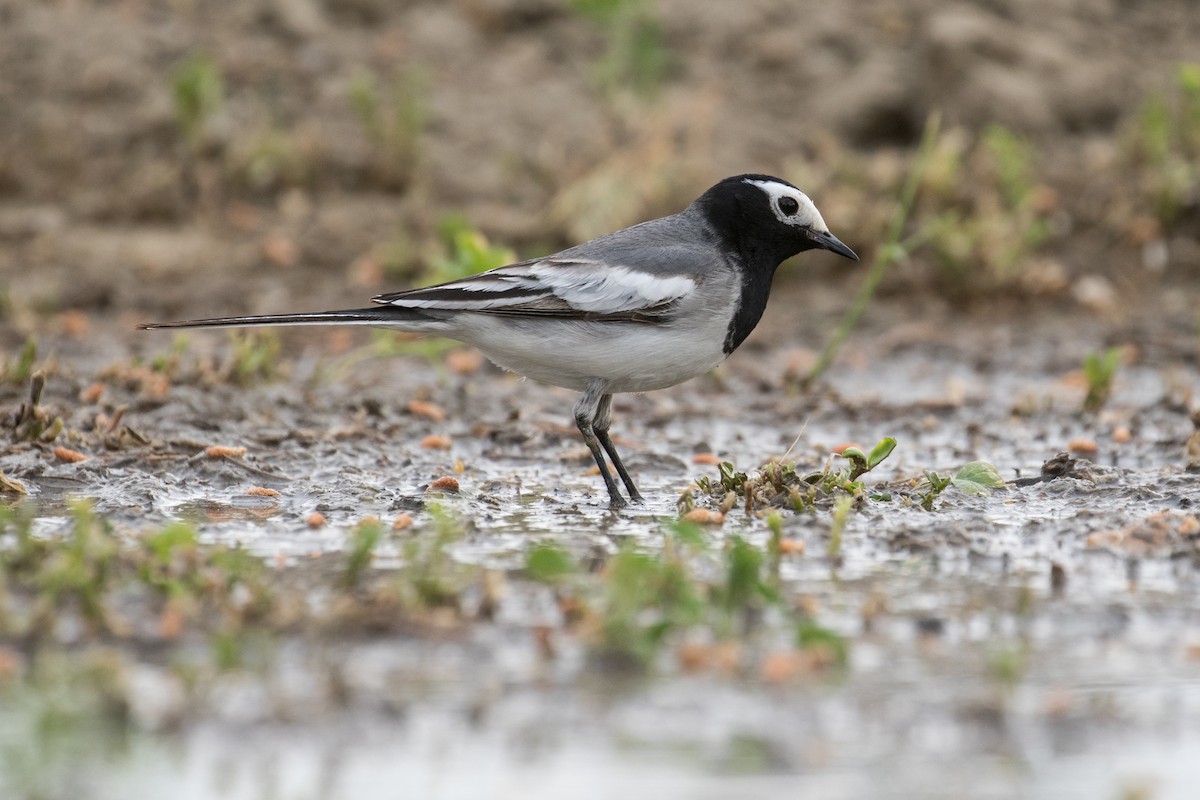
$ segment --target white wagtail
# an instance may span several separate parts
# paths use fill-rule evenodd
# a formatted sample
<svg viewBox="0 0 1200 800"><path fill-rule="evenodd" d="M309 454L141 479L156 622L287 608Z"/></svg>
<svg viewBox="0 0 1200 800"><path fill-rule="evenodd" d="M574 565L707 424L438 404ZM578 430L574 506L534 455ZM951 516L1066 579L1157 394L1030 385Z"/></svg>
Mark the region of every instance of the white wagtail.
<svg viewBox="0 0 1200 800"><path fill-rule="evenodd" d="M501 367L542 382L583 392L574 409L575 421L605 480L612 508L626 504L600 450L606 452L633 501L643 500L609 436L612 394L667 388L715 368L748 337L764 313L775 271L783 261L805 250L823 249L857 261L857 255L832 234L812 201L792 184L768 175L746 174L723 179L678 214L638 224L548 256L512 264L452 282L377 296L373 308L306 313L232 317L143 325L144 329L278 325L366 325L452 338L474 346Z"/></svg>

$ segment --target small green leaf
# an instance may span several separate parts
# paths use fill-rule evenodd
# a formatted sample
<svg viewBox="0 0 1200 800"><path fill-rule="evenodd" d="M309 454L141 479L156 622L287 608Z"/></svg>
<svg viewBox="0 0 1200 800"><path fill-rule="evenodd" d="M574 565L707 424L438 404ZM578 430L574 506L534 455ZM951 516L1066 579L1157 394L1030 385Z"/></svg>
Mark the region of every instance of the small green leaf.
<svg viewBox="0 0 1200 800"><path fill-rule="evenodd" d="M1200 64L1188 63L1184 63L1179 66L1177 74L1178 85L1187 93L1200 93Z"/></svg>
<svg viewBox="0 0 1200 800"><path fill-rule="evenodd" d="M988 495L992 489L1002 488L1005 484L994 465L983 461L973 461L961 468L951 480L952 484L961 491L975 495Z"/></svg>
<svg viewBox="0 0 1200 800"><path fill-rule="evenodd" d="M859 447L846 447L840 454L842 457L852 461L858 462L867 463L867 456Z"/></svg>
<svg viewBox="0 0 1200 800"><path fill-rule="evenodd" d="M834 631L824 627L811 620L804 620L797 625L796 642L798 647L806 650L817 649L825 651L829 658L839 667L845 666L848 661L849 651L849 645L846 639Z"/></svg>
<svg viewBox="0 0 1200 800"><path fill-rule="evenodd" d="M678 519L667 521L666 526L671 535L679 542L698 549L705 549L708 545L709 538L702 526L693 522Z"/></svg>
<svg viewBox="0 0 1200 800"><path fill-rule="evenodd" d="M893 451L897 445L896 440L892 437L885 437L878 442L872 450L866 460L868 468L872 469L888 457Z"/></svg>
<svg viewBox="0 0 1200 800"><path fill-rule="evenodd" d="M556 546L548 544L542 544L530 551L526 559L525 569L532 579L545 583L553 583L575 571L575 566L569 554L564 550Z"/></svg>

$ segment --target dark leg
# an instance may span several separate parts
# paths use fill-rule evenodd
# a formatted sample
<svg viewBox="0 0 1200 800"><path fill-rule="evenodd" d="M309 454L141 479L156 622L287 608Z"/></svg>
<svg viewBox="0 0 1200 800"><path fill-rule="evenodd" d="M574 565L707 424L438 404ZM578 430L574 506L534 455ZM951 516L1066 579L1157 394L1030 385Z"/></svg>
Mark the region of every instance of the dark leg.
<svg viewBox="0 0 1200 800"><path fill-rule="evenodd" d="M600 440L594 428L594 421L597 416L604 393L604 383L596 380L585 390L574 408L575 420L586 444L590 450L604 480L610 496L610 507L614 509L624 507L627 503L620 493L616 482L608 468L601 450ZM603 438L607 440L607 435Z"/></svg>
<svg viewBox="0 0 1200 800"><path fill-rule="evenodd" d="M600 444L611 460L628 491L631 501L640 503L644 501L633 480L626 469L608 433L610 427L612 415L611 409L612 403L612 394L606 394L601 397L596 415L593 424L595 434Z"/></svg>

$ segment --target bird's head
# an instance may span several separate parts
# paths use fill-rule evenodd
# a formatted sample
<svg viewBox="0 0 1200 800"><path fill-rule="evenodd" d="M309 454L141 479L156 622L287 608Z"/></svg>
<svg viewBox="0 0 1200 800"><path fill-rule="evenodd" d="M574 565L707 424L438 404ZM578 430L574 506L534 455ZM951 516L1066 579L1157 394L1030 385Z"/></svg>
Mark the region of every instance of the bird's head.
<svg viewBox="0 0 1200 800"><path fill-rule="evenodd" d="M785 259L804 251L815 249L826 250L857 261L858 255L832 234L813 202L795 186L779 178L757 174L745 174L724 179L705 192L696 202L701 213L731 249L750 259L766 258L772 269Z"/></svg>

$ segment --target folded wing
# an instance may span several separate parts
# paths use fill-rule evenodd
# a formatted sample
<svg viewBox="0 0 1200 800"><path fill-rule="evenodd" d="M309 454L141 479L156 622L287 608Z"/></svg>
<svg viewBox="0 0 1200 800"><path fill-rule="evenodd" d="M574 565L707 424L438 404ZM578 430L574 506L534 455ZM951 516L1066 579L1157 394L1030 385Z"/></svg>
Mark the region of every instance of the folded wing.
<svg viewBox="0 0 1200 800"><path fill-rule="evenodd" d="M478 312L514 316L539 316L601 320L654 322L667 320L678 303L696 288L696 281L688 275L661 272L657 274L634 268L581 258L548 257L514 264L455 281L434 286L381 295L372 299L377 303L410 309Z"/></svg>

